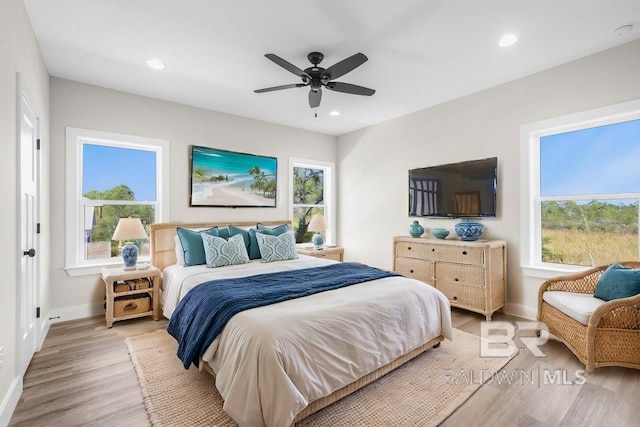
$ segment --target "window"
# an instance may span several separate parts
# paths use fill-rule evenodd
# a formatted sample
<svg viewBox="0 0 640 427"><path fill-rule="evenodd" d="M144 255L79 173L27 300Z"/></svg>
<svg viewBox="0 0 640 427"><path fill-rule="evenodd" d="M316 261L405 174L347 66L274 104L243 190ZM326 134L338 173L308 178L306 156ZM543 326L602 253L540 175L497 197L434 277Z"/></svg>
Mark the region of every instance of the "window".
<svg viewBox="0 0 640 427"><path fill-rule="evenodd" d="M67 227L66 270L71 275L95 273L104 265L121 263L119 242L110 240L120 217L139 217L147 230L149 224L166 220L168 212L168 192L161 183L168 178L168 141L73 128L67 128ZM149 260L149 240L133 242L140 247L140 261Z"/></svg>
<svg viewBox="0 0 640 427"><path fill-rule="evenodd" d="M321 214L325 217L327 224L327 230L322 234L327 244L335 244L334 171L334 163L299 159L290 159L290 212L296 237L296 243L309 243L314 233L306 230L313 214Z"/></svg>
<svg viewBox="0 0 640 427"><path fill-rule="evenodd" d="M526 217L523 222L523 266L543 269L569 271L621 261L638 260L640 256L638 226L639 222L638 207L640 199L640 169L637 165L640 154L640 100L523 126L521 137L523 146L521 165L524 173L522 181L523 207Z"/></svg>

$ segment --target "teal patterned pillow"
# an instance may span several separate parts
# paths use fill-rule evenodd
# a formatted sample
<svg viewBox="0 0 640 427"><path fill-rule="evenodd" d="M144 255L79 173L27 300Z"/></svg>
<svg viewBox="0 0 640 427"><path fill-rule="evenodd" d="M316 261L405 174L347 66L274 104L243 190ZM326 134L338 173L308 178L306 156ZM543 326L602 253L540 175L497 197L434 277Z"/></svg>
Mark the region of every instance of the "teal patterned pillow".
<svg viewBox="0 0 640 427"><path fill-rule="evenodd" d="M293 231L290 231L277 236L273 236L257 232L256 237L263 262L269 262L298 259L295 242L295 237Z"/></svg>
<svg viewBox="0 0 640 427"><path fill-rule="evenodd" d="M249 237L250 241L249 250L249 259L257 259L261 258L261 254L259 248L256 236L257 233L261 233L270 235L275 236L282 234L288 231L288 227L286 224L282 225L272 228L265 227L258 223L258 230L253 228L249 229Z"/></svg>
<svg viewBox="0 0 640 427"><path fill-rule="evenodd" d="M243 238L240 234L232 236L228 240L218 237L202 234L202 239L205 252L207 265L214 268L231 265L248 263L249 260Z"/></svg>

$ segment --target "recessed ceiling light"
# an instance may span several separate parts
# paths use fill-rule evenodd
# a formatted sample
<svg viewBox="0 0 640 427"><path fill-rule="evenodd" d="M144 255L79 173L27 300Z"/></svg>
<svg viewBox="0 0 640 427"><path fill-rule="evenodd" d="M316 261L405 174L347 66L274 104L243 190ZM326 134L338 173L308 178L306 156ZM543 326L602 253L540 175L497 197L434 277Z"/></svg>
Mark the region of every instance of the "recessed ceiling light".
<svg viewBox="0 0 640 427"><path fill-rule="evenodd" d="M516 35L512 34L507 34L502 37L499 42L499 46L504 47L512 46L513 45L517 42L518 38Z"/></svg>
<svg viewBox="0 0 640 427"><path fill-rule="evenodd" d="M614 30L614 34L618 35L616 36L621 36L626 34L632 31L633 29L633 25L624 25Z"/></svg>
<svg viewBox="0 0 640 427"><path fill-rule="evenodd" d="M329 114L332 116L339 116L340 114L340 112L338 111L334 111L336 110L332 111Z"/></svg>
<svg viewBox="0 0 640 427"><path fill-rule="evenodd" d="M165 68L165 66L163 62L157 59L150 59L146 61L146 64L151 68L157 70L161 70Z"/></svg>

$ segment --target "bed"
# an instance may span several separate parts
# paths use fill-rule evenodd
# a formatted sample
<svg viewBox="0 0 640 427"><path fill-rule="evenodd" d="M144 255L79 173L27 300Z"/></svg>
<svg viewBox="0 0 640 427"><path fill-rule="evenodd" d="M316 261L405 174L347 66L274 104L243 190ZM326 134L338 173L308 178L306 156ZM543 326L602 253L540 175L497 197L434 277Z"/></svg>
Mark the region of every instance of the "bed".
<svg viewBox="0 0 640 427"><path fill-rule="evenodd" d="M201 356L200 367L215 376L217 388L224 400L223 409L241 426L286 426L297 422L371 382L451 336L451 323L449 302L443 294L421 282L400 276L393 276L247 310L233 316L212 343ZM179 303L189 291L208 281L322 267L337 262L303 255L294 260L265 263L255 260L246 264L212 268L201 265L189 267L176 265L174 238L177 226L194 229L232 225L243 227L255 226L255 221L231 224L201 223L164 223L151 225L151 263L163 271L161 301L164 315L171 319ZM266 226L280 225L288 221L261 222Z"/></svg>

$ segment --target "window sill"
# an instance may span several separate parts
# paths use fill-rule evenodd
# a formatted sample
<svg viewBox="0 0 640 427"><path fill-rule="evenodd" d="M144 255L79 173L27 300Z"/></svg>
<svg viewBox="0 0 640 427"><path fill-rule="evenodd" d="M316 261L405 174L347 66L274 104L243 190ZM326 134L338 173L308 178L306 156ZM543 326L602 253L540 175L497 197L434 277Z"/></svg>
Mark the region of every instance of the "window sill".
<svg viewBox="0 0 640 427"><path fill-rule="evenodd" d="M122 262L109 260L109 261L103 263L78 266L65 267L65 270L69 276L74 277L79 276L96 275L101 273L102 268L109 267L117 267L122 266ZM151 258L147 256L145 257L138 257L138 264L143 263L149 263Z"/></svg>
<svg viewBox="0 0 640 427"><path fill-rule="evenodd" d="M574 274L578 272L585 271L591 267L575 266L560 266L556 267L548 266L543 266L521 265L522 270L525 277L537 278L547 279L559 276L566 275Z"/></svg>

